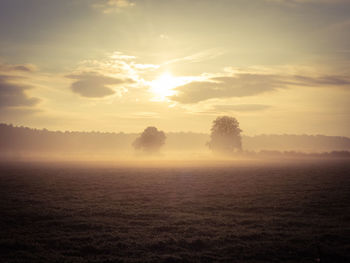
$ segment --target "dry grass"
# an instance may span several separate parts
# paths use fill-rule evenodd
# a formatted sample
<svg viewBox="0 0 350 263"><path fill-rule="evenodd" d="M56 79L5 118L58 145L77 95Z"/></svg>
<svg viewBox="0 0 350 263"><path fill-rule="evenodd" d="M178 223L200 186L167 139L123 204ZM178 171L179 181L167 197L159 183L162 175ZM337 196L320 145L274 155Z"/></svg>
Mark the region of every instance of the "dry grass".
<svg viewBox="0 0 350 263"><path fill-rule="evenodd" d="M97 168L62 165L38 165L22 164L0 165L0 262L319 262L350 262L350 165L339 162L318 164L251 165L216 167L163 167L113 168L101 167Z"/></svg>

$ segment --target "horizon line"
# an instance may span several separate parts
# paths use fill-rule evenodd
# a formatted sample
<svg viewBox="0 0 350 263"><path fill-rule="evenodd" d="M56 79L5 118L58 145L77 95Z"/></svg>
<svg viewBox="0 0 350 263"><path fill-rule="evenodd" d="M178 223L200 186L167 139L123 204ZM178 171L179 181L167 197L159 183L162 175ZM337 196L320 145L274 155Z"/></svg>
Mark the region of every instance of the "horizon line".
<svg viewBox="0 0 350 263"><path fill-rule="evenodd" d="M10 126L14 128L22 128L39 131L56 132L67 133L65 132L76 133L86 133L117 134L138 135L143 132L142 131L138 132L110 131L98 131L92 130L88 131L78 130L52 130L45 128L35 128L27 126L19 125L15 125L11 123L0 122L0 126ZM314 134L305 134L307 133L299 134L288 134L284 133L278 134L277 133L265 134L261 133L263 134L247 135L242 134L242 137L249 137L270 136L313 136L336 137L350 139L350 137L342 135L336 135ZM186 133L191 134L206 135L210 136L210 132L208 133L201 132L187 131L163 131L167 134L175 134Z"/></svg>

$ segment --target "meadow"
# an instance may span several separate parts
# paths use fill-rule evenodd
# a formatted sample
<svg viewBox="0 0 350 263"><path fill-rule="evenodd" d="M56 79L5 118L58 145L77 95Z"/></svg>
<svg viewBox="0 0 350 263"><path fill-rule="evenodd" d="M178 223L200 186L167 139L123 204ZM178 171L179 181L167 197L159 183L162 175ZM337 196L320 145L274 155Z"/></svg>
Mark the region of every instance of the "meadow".
<svg viewBox="0 0 350 263"><path fill-rule="evenodd" d="M132 166L71 164L57 163L0 163L0 262L350 262L350 164L345 161L312 161L259 164L250 163L217 165Z"/></svg>

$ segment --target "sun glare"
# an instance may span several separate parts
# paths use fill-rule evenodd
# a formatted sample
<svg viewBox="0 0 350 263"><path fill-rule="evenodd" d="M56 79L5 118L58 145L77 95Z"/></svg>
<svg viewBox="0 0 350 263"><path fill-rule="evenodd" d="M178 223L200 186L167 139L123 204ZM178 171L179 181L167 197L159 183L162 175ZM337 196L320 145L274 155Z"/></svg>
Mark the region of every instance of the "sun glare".
<svg viewBox="0 0 350 263"><path fill-rule="evenodd" d="M173 76L169 73L164 73L156 79L151 82L151 87L150 91L155 95L154 100L164 101L168 97L174 95L176 92L174 90L175 87L180 85L182 83L181 82L180 78L177 78Z"/></svg>

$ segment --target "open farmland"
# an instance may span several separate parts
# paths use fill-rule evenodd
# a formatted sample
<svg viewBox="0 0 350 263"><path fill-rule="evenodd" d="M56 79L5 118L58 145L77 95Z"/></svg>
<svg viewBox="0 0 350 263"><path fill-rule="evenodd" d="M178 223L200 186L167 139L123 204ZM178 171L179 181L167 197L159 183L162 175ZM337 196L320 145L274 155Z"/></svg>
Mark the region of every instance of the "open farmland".
<svg viewBox="0 0 350 263"><path fill-rule="evenodd" d="M306 162L301 163L267 164L254 165L247 163L218 166L168 167L97 167L67 164L0 164L0 262L350 262L350 164L340 161L318 163Z"/></svg>

